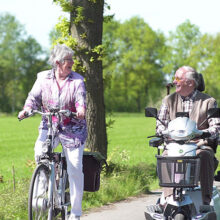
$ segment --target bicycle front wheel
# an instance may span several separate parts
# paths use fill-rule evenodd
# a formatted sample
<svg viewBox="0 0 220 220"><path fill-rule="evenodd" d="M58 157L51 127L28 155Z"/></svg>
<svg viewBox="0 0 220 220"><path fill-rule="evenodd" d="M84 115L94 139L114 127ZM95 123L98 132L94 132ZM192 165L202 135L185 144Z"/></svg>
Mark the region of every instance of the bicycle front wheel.
<svg viewBox="0 0 220 220"><path fill-rule="evenodd" d="M49 198L49 191L48 193L49 186L49 182L50 172L49 168L45 165L43 164L39 164L41 165L38 165L33 174L30 185L28 201L28 212L29 220L48 220L52 219L53 215L53 198Z"/></svg>

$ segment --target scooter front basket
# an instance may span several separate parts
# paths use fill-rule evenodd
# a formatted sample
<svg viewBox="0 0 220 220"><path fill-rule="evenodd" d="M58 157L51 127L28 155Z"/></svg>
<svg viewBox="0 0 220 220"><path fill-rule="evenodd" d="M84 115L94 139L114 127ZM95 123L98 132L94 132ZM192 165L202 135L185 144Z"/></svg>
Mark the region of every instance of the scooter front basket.
<svg viewBox="0 0 220 220"><path fill-rule="evenodd" d="M198 186L199 177L200 169L200 158L196 156L192 157L186 156L188 157L177 157L163 156L157 155L157 172L159 179L159 185L163 187L187 188L195 187Z"/></svg>

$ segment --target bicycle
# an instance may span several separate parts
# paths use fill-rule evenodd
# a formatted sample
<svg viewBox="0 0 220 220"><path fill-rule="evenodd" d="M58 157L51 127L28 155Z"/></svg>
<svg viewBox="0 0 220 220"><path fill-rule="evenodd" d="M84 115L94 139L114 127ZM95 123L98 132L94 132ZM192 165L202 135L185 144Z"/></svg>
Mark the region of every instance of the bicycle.
<svg viewBox="0 0 220 220"><path fill-rule="evenodd" d="M33 173L30 185L28 199L28 220L34 220L45 219L50 220L54 219L60 215L62 220L67 220L69 214L70 202L70 198L68 188L68 177L67 170L66 159L64 155L64 151L60 152L53 152L53 144L55 136L52 126L53 125L52 116L57 116L60 123L62 114L68 117L75 117L76 114L68 110L63 110L53 109L48 112L41 112L37 110L34 110L29 113L25 115L25 118L32 116L32 115L39 114L47 117L48 121L48 131L46 140L43 145L43 155L38 158L39 160L38 164Z"/></svg>

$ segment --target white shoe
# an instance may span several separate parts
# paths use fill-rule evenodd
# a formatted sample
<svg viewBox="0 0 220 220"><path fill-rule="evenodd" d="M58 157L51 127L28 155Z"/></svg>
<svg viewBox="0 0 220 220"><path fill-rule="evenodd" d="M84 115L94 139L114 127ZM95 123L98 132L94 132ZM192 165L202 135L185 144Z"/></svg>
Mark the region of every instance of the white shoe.
<svg viewBox="0 0 220 220"><path fill-rule="evenodd" d="M68 219L69 220L80 220L80 216L76 216L72 214L71 214Z"/></svg>

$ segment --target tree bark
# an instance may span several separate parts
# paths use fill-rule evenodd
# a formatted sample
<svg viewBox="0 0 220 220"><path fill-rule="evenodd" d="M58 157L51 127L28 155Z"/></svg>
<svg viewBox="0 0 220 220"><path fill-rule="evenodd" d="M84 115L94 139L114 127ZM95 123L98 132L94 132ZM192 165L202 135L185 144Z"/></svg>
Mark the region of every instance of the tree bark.
<svg viewBox="0 0 220 220"><path fill-rule="evenodd" d="M105 110L104 99L103 82L102 61L98 59L99 55L93 49L97 46L102 44L103 18L103 14L104 0L72 0L72 5L74 6L74 10L71 13L71 29L70 29L72 37L77 40L76 55L77 58L82 64L86 69L84 74L86 81L85 81L87 93L87 112L86 116L88 131L88 135L87 140L86 147L90 148L93 152L97 151L107 158L107 136L106 131ZM84 17L78 23L77 18L80 14ZM82 11L79 13L79 7L82 7Z"/></svg>

